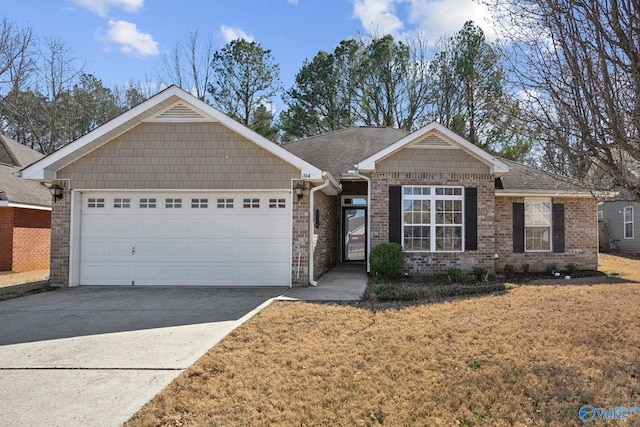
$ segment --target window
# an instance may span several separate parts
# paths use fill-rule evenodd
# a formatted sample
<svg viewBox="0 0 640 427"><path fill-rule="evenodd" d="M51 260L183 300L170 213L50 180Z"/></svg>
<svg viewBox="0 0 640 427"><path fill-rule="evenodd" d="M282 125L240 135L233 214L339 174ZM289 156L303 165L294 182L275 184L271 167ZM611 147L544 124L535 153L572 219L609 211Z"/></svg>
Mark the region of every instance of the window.
<svg viewBox="0 0 640 427"><path fill-rule="evenodd" d="M116 208L130 208L130 198L114 198L114 202L113 207Z"/></svg>
<svg viewBox="0 0 640 427"><path fill-rule="evenodd" d="M623 211L624 221L624 239L634 239L634 216L633 207L631 206L629 207L625 207Z"/></svg>
<svg viewBox="0 0 640 427"><path fill-rule="evenodd" d="M142 208L156 208L156 199L154 198L141 198L140 201L139 207Z"/></svg>
<svg viewBox="0 0 640 427"><path fill-rule="evenodd" d="M218 198L217 201L217 208L228 209L232 209L234 206L234 199L232 198Z"/></svg>
<svg viewBox="0 0 640 427"><path fill-rule="evenodd" d="M180 198L168 198L166 199L165 200L165 208L171 209L176 208L181 208L182 206L182 199Z"/></svg>
<svg viewBox="0 0 640 427"><path fill-rule="evenodd" d="M246 198L244 199L243 200L243 208L259 208L260 206L260 199L252 199Z"/></svg>
<svg viewBox="0 0 640 427"><path fill-rule="evenodd" d="M191 201L191 207L194 208L208 208L208 199L204 198L192 198Z"/></svg>
<svg viewBox="0 0 640 427"><path fill-rule="evenodd" d="M552 224L551 215L551 201L525 201L525 251L551 251L551 228Z"/></svg>
<svg viewBox="0 0 640 427"><path fill-rule="evenodd" d="M281 198L279 199L275 199L271 198L270 200L269 198L269 208L286 208L286 203L285 199Z"/></svg>
<svg viewBox="0 0 640 427"><path fill-rule="evenodd" d="M90 208L104 208L105 206L105 199L103 198L88 198L88 202L87 207Z"/></svg>
<svg viewBox="0 0 640 427"><path fill-rule="evenodd" d="M463 187L439 187L417 186L403 186L403 201L403 245L405 251L454 252L462 251L463 223Z"/></svg>

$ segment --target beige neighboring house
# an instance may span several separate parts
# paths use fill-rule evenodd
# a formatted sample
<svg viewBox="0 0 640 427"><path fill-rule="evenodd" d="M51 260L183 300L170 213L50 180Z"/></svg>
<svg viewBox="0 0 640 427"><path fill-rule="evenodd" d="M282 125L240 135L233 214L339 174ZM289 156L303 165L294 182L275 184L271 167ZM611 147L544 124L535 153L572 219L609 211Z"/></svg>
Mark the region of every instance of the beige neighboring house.
<svg viewBox="0 0 640 427"><path fill-rule="evenodd" d="M51 196L47 188L39 183L26 181L15 175L23 168L41 159L43 155L0 134L0 272L8 271L21 272L49 268L50 248Z"/></svg>
<svg viewBox="0 0 640 427"><path fill-rule="evenodd" d="M413 133L386 128L351 128L283 145L274 144L174 85L122 115L49 156L22 170L24 179L57 184L64 188L63 198L53 205L52 282L65 286L90 285L156 285L281 286L317 284L316 279L339 262L353 262L368 270L367 258L372 246L389 241L401 243L406 255L405 270L409 273L445 272L453 266L467 271L479 266L495 271L510 265L529 264L532 271L543 270L551 263L561 268L570 263L585 269L597 269L596 200L570 181L490 155L435 122Z"/></svg>

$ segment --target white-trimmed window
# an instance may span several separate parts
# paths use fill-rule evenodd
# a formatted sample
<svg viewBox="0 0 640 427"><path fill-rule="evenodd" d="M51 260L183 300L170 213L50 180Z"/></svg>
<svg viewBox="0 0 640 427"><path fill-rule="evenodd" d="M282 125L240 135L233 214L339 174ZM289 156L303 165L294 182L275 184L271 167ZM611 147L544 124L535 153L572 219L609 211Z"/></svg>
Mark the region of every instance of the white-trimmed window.
<svg viewBox="0 0 640 427"><path fill-rule="evenodd" d="M182 206L182 199L180 198L168 198L166 199L165 200L165 208L171 209L175 209L183 207Z"/></svg>
<svg viewBox="0 0 640 427"><path fill-rule="evenodd" d="M139 207L142 208L156 208L156 199L154 198L141 198L140 200Z"/></svg>
<svg viewBox="0 0 640 427"><path fill-rule="evenodd" d="M217 208L226 209L232 209L234 206L234 199L232 198L218 198L217 201Z"/></svg>
<svg viewBox="0 0 640 427"><path fill-rule="evenodd" d="M88 198L87 205L88 208L104 208L105 206L105 199L103 198Z"/></svg>
<svg viewBox="0 0 640 427"><path fill-rule="evenodd" d="M624 239L634 239L634 210L632 205L623 209L624 233Z"/></svg>
<svg viewBox="0 0 640 427"><path fill-rule="evenodd" d="M525 201L525 251L530 252L550 251L551 249L552 206L551 201Z"/></svg>
<svg viewBox="0 0 640 427"><path fill-rule="evenodd" d="M243 208L259 208L260 206L260 199L256 198L246 198L244 199L243 200Z"/></svg>
<svg viewBox="0 0 640 427"><path fill-rule="evenodd" d="M402 238L404 250L408 252L463 252L463 226L464 222L463 207L463 187L403 186L403 215Z"/></svg>
<svg viewBox="0 0 640 427"><path fill-rule="evenodd" d="M116 208L130 208L130 198L114 198L113 207Z"/></svg>
<svg viewBox="0 0 640 427"><path fill-rule="evenodd" d="M191 208L208 208L208 199L204 198L192 198L191 201Z"/></svg>
<svg viewBox="0 0 640 427"><path fill-rule="evenodd" d="M269 208L276 208L274 209L286 208L286 200L283 198L274 199L276 198L270 198L269 201Z"/></svg>

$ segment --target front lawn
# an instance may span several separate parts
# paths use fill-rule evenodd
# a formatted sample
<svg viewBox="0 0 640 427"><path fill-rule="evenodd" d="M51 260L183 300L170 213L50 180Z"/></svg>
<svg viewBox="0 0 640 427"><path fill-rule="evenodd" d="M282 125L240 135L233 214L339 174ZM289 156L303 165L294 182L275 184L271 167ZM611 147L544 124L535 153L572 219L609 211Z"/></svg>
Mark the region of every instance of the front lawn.
<svg viewBox="0 0 640 427"><path fill-rule="evenodd" d="M586 403L598 408L640 405L640 286L630 280L640 281L640 261L604 256L601 267L621 283L584 285L576 282L537 286L521 286L507 291L479 297L391 306L370 301L351 306L288 302L276 302L222 341L135 415L125 426L362 425L416 426L431 425L491 426L512 425L584 425L577 412ZM631 413L627 425L640 425L640 413ZM608 425L617 425L622 421L614 420Z"/></svg>

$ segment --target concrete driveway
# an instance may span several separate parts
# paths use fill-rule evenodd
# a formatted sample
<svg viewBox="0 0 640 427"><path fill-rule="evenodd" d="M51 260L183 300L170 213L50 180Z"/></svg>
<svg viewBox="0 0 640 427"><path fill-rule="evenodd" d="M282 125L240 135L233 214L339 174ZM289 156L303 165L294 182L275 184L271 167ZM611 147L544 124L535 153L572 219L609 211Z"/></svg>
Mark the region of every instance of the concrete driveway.
<svg viewBox="0 0 640 427"><path fill-rule="evenodd" d="M284 293L289 288L150 288L82 287L54 291L0 302L0 426L119 426L128 419L142 406L231 331L268 304L269 300Z"/></svg>

